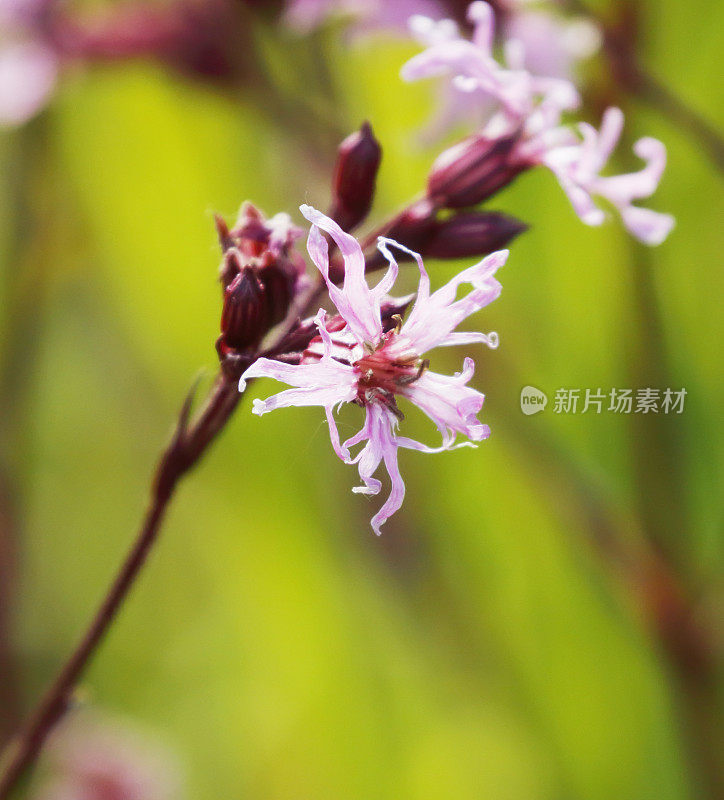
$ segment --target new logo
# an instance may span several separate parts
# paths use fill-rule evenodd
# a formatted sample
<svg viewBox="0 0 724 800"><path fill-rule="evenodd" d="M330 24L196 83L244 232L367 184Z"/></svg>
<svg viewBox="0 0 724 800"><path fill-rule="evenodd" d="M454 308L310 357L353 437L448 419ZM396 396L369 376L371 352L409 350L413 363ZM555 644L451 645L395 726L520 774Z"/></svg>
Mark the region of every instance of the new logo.
<svg viewBox="0 0 724 800"><path fill-rule="evenodd" d="M520 403L522 412L526 415L532 415L541 411L546 407L548 400L547 396L543 392L532 386L529 385L522 388L520 396Z"/></svg>

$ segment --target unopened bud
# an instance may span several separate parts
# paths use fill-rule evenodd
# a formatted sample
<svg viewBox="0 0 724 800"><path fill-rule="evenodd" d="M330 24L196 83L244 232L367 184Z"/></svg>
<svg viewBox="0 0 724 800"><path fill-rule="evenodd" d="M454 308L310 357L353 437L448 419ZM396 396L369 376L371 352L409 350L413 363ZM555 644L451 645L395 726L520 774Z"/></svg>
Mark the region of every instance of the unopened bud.
<svg viewBox="0 0 724 800"><path fill-rule="evenodd" d="M252 267L247 266L242 268L225 290L221 324L222 339L225 346L238 352L256 346L269 328L267 304L264 287Z"/></svg>
<svg viewBox="0 0 724 800"><path fill-rule="evenodd" d="M434 230L436 209L427 199L422 199L403 211L381 232L387 237L417 252L424 252L425 246ZM376 248L366 253L366 270L371 272L387 265L385 256ZM404 260L407 257L400 253L398 257Z"/></svg>
<svg viewBox="0 0 724 800"><path fill-rule="evenodd" d="M220 279L224 292L224 308L222 318L222 335L219 350L221 356L231 350L241 351L259 343L268 330L285 318L293 298L305 281L305 261L294 249L294 243L304 232L292 223L288 214L280 213L268 219L249 202L242 205L236 224L231 229L219 215L214 218L223 256L220 272Z"/></svg>
<svg viewBox="0 0 724 800"><path fill-rule="evenodd" d="M332 185L333 201L329 215L346 231L352 230L364 220L369 212L374 197L376 177L381 158L381 148L373 133L370 124L365 122L359 130L346 138L339 147Z"/></svg>
<svg viewBox="0 0 724 800"><path fill-rule="evenodd" d="M415 203L395 218L391 226L385 231L384 235L414 250L419 250L428 239L435 224L436 209L428 200L424 199Z"/></svg>
<svg viewBox="0 0 724 800"><path fill-rule="evenodd" d="M496 212L461 212L447 219L436 222L429 239L421 249L422 254L436 258L457 258L482 256L502 248L518 235L526 230L528 226L515 218Z"/></svg>
<svg viewBox="0 0 724 800"><path fill-rule="evenodd" d="M218 214L214 214L214 220L220 247L224 253L232 247L233 247L233 238L231 237L227 223L221 215L217 213Z"/></svg>
<svg viewBox="0 0 724 800"><path fill-rule="evenodd" d="M224 292L241 271L243 264L242 256L239 250L233 246L233 242L229 241L225 246L222 242L222 247L224 247L224 253L219 272L219 279L222 285Z"/></svg>
<svg viewBox="0 0 724 800"><path fill-rule="evenodd" d="M426 257L446 259L483 256L503 247L518 235L526 230L528 226L515 218L496 212L479 212L475 211L459 212L446 218L438 219L428 201L420 201L400 216L384 234ZM369 271L385 266L387 262L378 250L367 254L366 266ZM402 261L411 257L401 253L395 256Z"/></svg>
<svg viewBox="0 0 724 800"><path fill-rule="evenodd" d="M289 309L297 283L296 274L290 272L289 265L269 257L265 260L269 263L261 269L260 274L264 287L266 298L269 328L275 325L284 319Z"/></svg>
<svg viewBox="0 0 724 800"><path fill-rule="evenodd" d="M509 184L528 166L513 158L518 135L495 140L476 134L465 139L442 153L433 164L428 180L428 197L445 208L459 208L470 207L478 204Z"/></svg>

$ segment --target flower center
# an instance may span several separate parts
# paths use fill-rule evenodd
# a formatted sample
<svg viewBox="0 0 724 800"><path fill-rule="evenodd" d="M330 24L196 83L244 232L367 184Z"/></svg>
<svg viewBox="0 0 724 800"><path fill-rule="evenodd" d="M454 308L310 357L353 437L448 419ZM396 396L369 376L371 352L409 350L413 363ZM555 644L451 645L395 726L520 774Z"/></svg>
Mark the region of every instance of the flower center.
<svg viewBox="0 0 724 800"><path fill-rule="evenodd" d="M405 387L417 381L429 366L429 361L421 358L416 352L395 347L398 330L393 330L384 335L377 346L366 344L364 355L353 364L359 374L357 386L357 395L355 402L363 406L375 401L380 402L402 420L403 416L396 404L395 395L403 391Z"/></svg>

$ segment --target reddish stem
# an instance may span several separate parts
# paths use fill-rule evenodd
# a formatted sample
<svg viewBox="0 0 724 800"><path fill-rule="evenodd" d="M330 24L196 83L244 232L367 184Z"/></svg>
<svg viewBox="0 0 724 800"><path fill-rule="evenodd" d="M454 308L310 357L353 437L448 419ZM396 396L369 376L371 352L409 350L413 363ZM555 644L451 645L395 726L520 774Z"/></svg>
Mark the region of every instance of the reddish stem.
<svg viewBox="0 0 724 800"><path fill-rule="evenodd" d="M174 435L161 456L153 481L150 501L143 524L128 554L83 637L23 728L10 745L0 780L0 800L5 800L37 756L55 726L69 706L74 689L125 601L158 537L165 512L181 478L195 466L232 416L241 398L238 388L238 379L241 373L259 354L233 358L233 365L223 364L207 402L194 421L189 425L193 391L189 393L180 411ZM324 291L324 281L316 281L291 309L286 319L280 326L266 352L272 352L296 326L301 315L308 313Z"/></svg>
<svg viewBox="0 0 724 800"><path fill-rule="evenodd" d="M143 524L135 541L82 639L45 695L24 728L12 742L6 768L0 780L0 800L6 798L26 769L35 759L52 730L69 706L74 688L115 618L142 568L152 547L157 540L162 520L179 480L194 465L228 420L239 401L240 396L235 381L220 376L208 402L191 429L186 428L191 398L186 401L180 415L177 430L162 456L155 475L150 503Z"/></svg>

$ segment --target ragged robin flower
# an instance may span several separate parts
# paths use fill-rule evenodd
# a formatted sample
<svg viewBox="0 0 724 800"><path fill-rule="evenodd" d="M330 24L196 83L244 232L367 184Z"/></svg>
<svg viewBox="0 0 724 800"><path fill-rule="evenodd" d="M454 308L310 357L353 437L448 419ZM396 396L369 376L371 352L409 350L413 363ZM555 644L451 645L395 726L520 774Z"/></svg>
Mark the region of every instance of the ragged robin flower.
<svg viewBox="0 0 724 800"><path fill-rule="evenodd" d="M431 372L425 354L434 347L482 343L497 347L497 335L455 331L460 322L498 297L501 287L493 273L507 260L507 250L499 251L460 273L443 287L430 294L430 280L420 256L392 240L380 237L378 246L390 265L385 275L373 289L366 283L364 254L358 242L324 214L308 206L301 206L302 213L312 224L308 240L308 252L323 277L342 324L330 324L323 309L316 316L319 340L311 345L298 365L260 357L242 375L239 387L244 392L248 378L270 377L294 386L265 400L255 399L253 410L258 416L284 406L322 406L325 410L334 450L345 463L358 465L362 485L352 491L378 495L382 483L373 476L383 460L391 479L391 494L370 522L375 533L402 504L405 488L398 466L398 447L429 453L439 452L488 438L490 429L477 419L485 396L467 385L474 373L474 360L466 358L461 372L451 376ZM399 317L395 329L384 331L380 310L398 275L398 266L390 248L401 250L415 259L421 272L416 300L405 322ZM415 404L434 422L442 437L441 447L431 447L396 433L403 414L398 404L401 399ZM365 422L358 433L341 444L333 411L345 403L355 403L365 410ZM331 236L344 258L345 272L343 287L336 286L329 278L328 246L322 230ZM456 300L459 287L465 283L473 286L469 293ZM364 447L353 457L349 449L365 442ZM471 441L455 444L457 433Z"/></svg>
<svg viewBox="0 0 724 800"><path fill-rule="evenodd" d="M523 42L509 39L504 50L505 64L494 59L494 13L490 4L477 0L469 5L468 16L474 32L469 40L452 31L442 35L442 23L416 18L415 27L427 30L426 49L409 60L401 69L402 78L411 81L448 74L456 88L468 93L473 105L482 104L489 118L475 136L441 154L434 167L431 190L442 190L447 200L457 206L467 202L479 202L514 179L521 171L541 164L553 171L582 222L588 225L601 225L606 216L592 198L601 196L618 210L629 232L648 246L663 243L675 223L671 216L633 205L633 201L650 197L658 187L666 162L666 147L659 141L647 136L634 144L634 153L646 162L644 168L634 173L611 176L600 175L621 134L624 116L619 109L609 108L604 115L600 132L582 122L575 128L562 123L563 114L579 107L580 99L574 85L569 80L532 74L527 70Z"/></svg>

